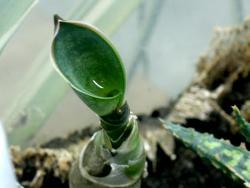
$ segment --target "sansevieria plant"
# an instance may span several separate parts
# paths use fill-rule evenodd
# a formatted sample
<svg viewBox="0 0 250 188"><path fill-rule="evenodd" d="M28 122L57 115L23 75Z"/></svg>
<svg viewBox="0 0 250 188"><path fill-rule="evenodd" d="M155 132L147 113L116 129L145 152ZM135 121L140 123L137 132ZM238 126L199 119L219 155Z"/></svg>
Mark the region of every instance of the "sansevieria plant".
<svg viewBox="0 0 250 188"><path fill-rule="evenodd" d="M139 134L138 126L136 116L131 113L129 107L124 98L126 86L126 81L125 72L122 61L117 51L106 37L98 30L94 27L87 24L73 21L66 21L55 15L55 34L52 46L52 57L56 69L84 103L100 117L101 130L95 133L89 143L82 151L72 168L70 175L70 188L90 187L95 188L118 187L140 187L141 178L144 172L145 160L145 154L142 140Z"/></svg>

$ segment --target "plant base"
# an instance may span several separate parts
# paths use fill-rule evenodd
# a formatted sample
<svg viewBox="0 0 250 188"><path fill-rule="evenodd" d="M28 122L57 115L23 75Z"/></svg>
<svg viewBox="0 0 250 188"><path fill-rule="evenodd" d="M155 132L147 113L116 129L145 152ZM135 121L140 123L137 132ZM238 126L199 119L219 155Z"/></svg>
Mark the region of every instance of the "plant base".
<svg viewBox="0 0 250 188"><path fill-rule="evenodd" d="M98 131L89 142L86 148L83 148L81 153L78 159L72 166L69 178L70 182L70 188L82 188L80 187L89 188L141 188L141 174L138 176L129 177L125 172L127 164L122 164L116 161L117 159L121 157L119 153L121 151L118 149L125 149L121 147L116 150L117 154L114 156L110 153L108 149L102 148L101 143L98 142L102 136L102 131Z"/></svg>

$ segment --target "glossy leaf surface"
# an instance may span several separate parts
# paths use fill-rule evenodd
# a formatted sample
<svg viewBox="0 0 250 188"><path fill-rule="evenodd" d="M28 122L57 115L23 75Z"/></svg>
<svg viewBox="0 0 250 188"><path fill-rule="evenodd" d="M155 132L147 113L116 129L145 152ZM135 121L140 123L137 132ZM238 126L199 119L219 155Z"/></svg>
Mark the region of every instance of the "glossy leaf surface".
<svg viewBox="0 0 250 188"><path fill-rule="evenodd" d="M200 157L205 159L209 161L213 165L217 168L221 170L234 178L240 179L246 186L250 186L250 152L239 147L236 147L228 143L223 140L215 139L212 135L205 133L200 133L191 128L186 128L176 124L170 123L163 123L164 127L171 132L174 136L180 140L188 147L194 150Z"/></svg>
<svg viewBox="0 0 250 188"><path fill-rule="evenodd" d="M89 25L76 22L64 21L60 19L56 19L56 28L55 37L52 46L52 55L57 68L60 73L67 81L82 100L95 112L100 116L107 115L122 105L125 91L125 75L123 65L118 54L110 42L95 28Z"/></svg>
<svg viewBox="0 0 250 188"><path fill-rule="evenodd" d="M12 145L15 144L26 146L40 128L45 125L45 123L51 115L51 114L62 101L69 90L68 84L56 73L50 63L48 48L51 46L50 41L44 48L31 66L27 70L27 75L19 80L20 89L16 94L8 108L4 110L3 120L6 127L7 127L8 137ZM91 0L91 5L85 1L78 1L74 3L73 7L67 14L67 18L78 20L85 20L103 30L110 38L117 30L131 14L144 0L127 0L126 2L121 0L115 0L101 1ZM22 126L19 126L19 121L23 119L23 117L28 117L24 123L24 120ZM38 109L40 110L33 110Z"/></svg>

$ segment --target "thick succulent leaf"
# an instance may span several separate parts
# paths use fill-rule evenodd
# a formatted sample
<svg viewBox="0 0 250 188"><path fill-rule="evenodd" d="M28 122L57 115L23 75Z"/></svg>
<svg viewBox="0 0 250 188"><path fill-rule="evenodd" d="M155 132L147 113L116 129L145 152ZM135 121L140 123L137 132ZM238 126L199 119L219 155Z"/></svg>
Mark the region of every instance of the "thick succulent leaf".
<svg viewBox="0 0 250 188"><path fill-rule="evenodd" d="M101 116L109 114L123 104L125 89L125 74L122 62L118 54L110 42L95 28L89 25L77 22L64 21L58 18L56 21L56 26L55 37L52 46L52 55L58 71L67 81L82 100L96 113Z"/></svg>
<svg viewBox="0 0 250 188"><path fill-rule="evenodd" d="M21 0L23 1L17 0L0 0L0 53L5 45L23 19L31 9L33 6L37 1L38 0Z"/></svg>
<svg viewBox="0 0 250 188"><path fill-rule="evenodd" d="M236 121L240 127L240 133L245 137L248 142L250 142L250 123L248 123L240 113L239 109L235 106L232 107L236 118Z"/></svg>
<svg viewBox="0 0 250 188"><path fill-rule="evenodd" d="M221 170L232 177L243 181L246 186L250 186L250 152L239 147L234 146L224 140L220 140L215 138L211 135L206 133L200 133L191 128L186 128L176 124L163 122L164 127L171 132L174 136L180 140L188 147L192 149L201 157L207 160L217 168Z"/></svg>

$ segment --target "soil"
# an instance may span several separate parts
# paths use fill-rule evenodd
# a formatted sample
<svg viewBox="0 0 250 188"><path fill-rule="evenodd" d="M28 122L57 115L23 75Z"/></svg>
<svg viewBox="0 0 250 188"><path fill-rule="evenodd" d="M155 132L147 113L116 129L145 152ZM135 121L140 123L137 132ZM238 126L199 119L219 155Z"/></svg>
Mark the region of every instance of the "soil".
<svg viewBox="0 0 250 188"><path fill-rule="evenodd" d="M142 187L145 188L198 188L211 188L209 187L218 188L223 188L221 187L230 188L238 188L243 186L240 183L233 180L228 177L219 171L209 164L199 158L195 153L183 146L183 144L177 141L175 150L177 157L177 159L173 161L163 153L163 151L159 148L157 155L158 159L156 172L153 172L151 163L149 161L149 176L143 180Z"/></svg>
<svg viewBox="0 0 250 188"><path fill-rule="evenodd" d="M152 167L152 163L148 160L148 168L149 176L143 180L142 185L143 188L196 188L200 187L209 188L211 187L216 188L238 188L242 187L242 184L232 179L215 168L210 164L203 160L195 153L186 147L179 141L175 139L175 153L177 157L175 160L171 160L158 146L157 157L157 164L155 172ZM201 132L208 132L213 133L216 137L221 138L227 138L236 145L239 145L244 138L239 135L232 135L228 124L225 122L218 116L212 113L211 116L207 122L191 119L187 121L186 127L192 127ZM143 121L148 121L152 122L151 118L156 118L165 116L169 110L167 109L161 108L153 111L151 116L139 116L139 120L143 125ZM222 125L218 126L220 122Z"/></svg>
<svg viewBox="0 0 250 188"><path fill-rule="evenodd" d="M197 188L204 187L223 188L221 187L232 188L242 187L241 183L233 180L196 155L194 152L187 148L179 141L175 140L176 147L175 148L176 160L171 160L158 146L157 157L157 162L156 169L153 169L152 162L148 160L148 176L142 182L142 188L190 188L188 187ZM236 145L239 145L242 137L238 135L235 137L229 130L228 126L224 124L216 116L210 118L211 122L203 122L193 119L188 121L188 122L185 126L191 125L200 131L212 133L219 137L235 138L230 140ZM57 138L43 145L42 148L67 148L70 144L75 143L80 139L91 136L95 130L93 129L87 129L75 132L69 135L68 139ZM168 108L160 108L153 111L151 115L137 115L141 126L147 122L157 122L159 117L163 117L166 116L169 110ZM42 186L42 188L53 188L57 187L64 188L68 188L68 180L62 182L61 179L54 177L49 171L45 176ZM34 170L28 164L24 170L24 175L20 178L19 176L19 181L26 181L32 179L34 176ZM210 126L215 124L218 125L218 122L222 123L222 126L214 126Z"/></svg>

